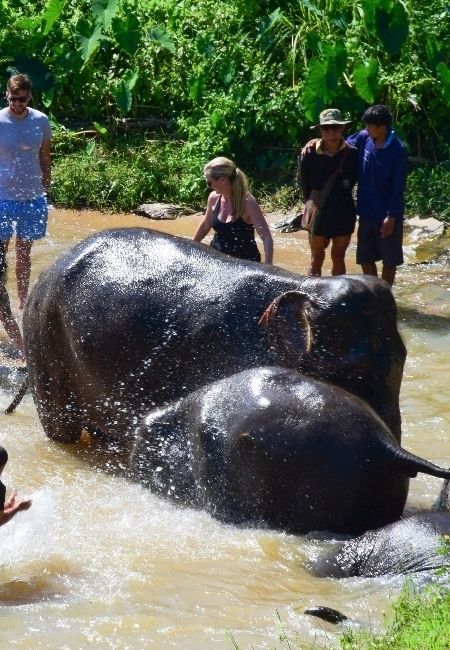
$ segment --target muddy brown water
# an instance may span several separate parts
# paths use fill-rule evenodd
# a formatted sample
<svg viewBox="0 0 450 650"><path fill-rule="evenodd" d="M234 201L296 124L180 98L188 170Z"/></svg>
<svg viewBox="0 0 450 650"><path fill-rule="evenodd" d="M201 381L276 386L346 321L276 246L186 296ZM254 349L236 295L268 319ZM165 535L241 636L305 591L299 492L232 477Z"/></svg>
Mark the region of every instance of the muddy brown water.
<svg viewBox="0 0 450 650"><path fill-rule="evenodd" d="M108 459L96 457L88 442L72 447L48 441L42 430L29 394L13 416L1 416L1 442L9 451L10 459L2 478L6 485L34 498L33 507L15 518L0 530L0 638L2 647L35 648L172 648L189 649L238 648L321 647L336 643L338 629L302 613L306 607L319 604L333 607L380 630L384 615L402 589L403 578L330 580L315 579L305 569L305 563L324 546L308 536L297 537L277 532L224 525L202 512L176 507L122 477L116 463L108 473ZM401 397L405 448L445 466L450 466L449 415L449 385L450 381L449 308L450 284L446 262L418 264L435 245L442 251L449 243L443 239L420 246L406 242L407 264L400 270L395 292L399 306L399 323L408 351ZM33 247L33 278L63 252L85 236L100 229L122 226L143 226L191 238L200 216L157 222L132 215L104 215L92 212L52 211L47 238ZM308 261L306 234L275 234L275 263L294 272L305 273ZM421 476L411 482L407 511L429 508L439 490L440 480ZM18 370L1 371L0 407L8 404L21 377ZM4 334L0 333L1 362L14 366ZM356 272L353 243L348 255L348 272ZM14 302L15 292L12 272L7 282ZM279 640L285 632L291 646ZM329 274L328 258L323 270ZM12 250L8 260L15 262Z"/></svg>

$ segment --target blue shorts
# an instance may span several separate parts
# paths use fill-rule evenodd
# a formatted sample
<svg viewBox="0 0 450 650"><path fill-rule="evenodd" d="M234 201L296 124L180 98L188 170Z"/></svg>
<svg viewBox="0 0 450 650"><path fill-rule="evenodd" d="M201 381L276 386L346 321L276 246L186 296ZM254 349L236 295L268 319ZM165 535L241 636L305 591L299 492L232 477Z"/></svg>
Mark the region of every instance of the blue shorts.
<svg viewBox="0 0 450 650"><path fill-rule="evenodd" d="M399 218L395 220L393 233L389 236L383 238L380 236L381 224L379 221L371 220L360 220L358 229L356 262L361 265L373 263L381 260L385 266L391 267L395 267L403 264L403 251L402 247L403 233L403 219Z"/></svg>
<svg viewBox="0 0 450 650"><path fill-rule="evenodd" d="M46 233L48 217L48 209L45 195L33 199L21 201L4 200L0 200L0 239L3 241L9 240L12 236L15 228L17 238L25 240L35 240L43 238Z"/></svg>

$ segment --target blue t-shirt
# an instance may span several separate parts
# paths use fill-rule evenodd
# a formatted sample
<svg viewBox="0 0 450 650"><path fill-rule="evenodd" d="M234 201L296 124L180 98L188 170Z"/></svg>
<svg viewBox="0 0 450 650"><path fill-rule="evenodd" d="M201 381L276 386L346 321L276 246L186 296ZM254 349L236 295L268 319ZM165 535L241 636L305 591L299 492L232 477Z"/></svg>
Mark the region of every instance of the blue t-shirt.
<svg viewBox="0 0 450 650"><path fill-rule="evenodd" d="M46 114L28 107L28 115L24 118L19 119L11 116L8 107L0 110L0 200L29 200L43 195L44 191L39 158L39 152L43 142L51 139L51 128Z"/></svg>
<svg viewBox="0 0 450 650"><path fill-rule="evenodd" d="M357 201L357 213L361 219L381 222L387 216L402 220L404 213L404 194L406 175L407 152L405 146L395 135L393 130L390 131L382 149L377 147L365 129L347 137L347 141L359 150L359 163Z"/></svg>

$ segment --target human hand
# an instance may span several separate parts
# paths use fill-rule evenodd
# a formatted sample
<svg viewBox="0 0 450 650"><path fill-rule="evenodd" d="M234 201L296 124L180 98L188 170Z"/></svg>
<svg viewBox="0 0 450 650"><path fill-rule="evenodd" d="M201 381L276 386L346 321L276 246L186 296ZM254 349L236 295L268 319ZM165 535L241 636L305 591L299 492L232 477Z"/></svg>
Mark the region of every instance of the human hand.
<svg viewBox="0 0 450 650"><path fill-rule="evenodd" d="M314 148L319 139L318 138L314 138L310 140L304 145L304 146L301 151L301 156L303 156L307 151L308 150Z"/></svg>
<svg viewBox="0 0 450 650"><path fill-rule="evenodd" d="M13 492L10 496L5 502L4 507L5 509L14 507L15 503L16 505L16 500L17 492Z"/></svg>
<svg viewBox="0 0 450 650"><path fill-rule="evenodd" d="M30 499L24 499L17 504L17 509L20 510L26 510L30 508L32 504L32 500Z"/></svg>
<svg viewBox="0 0 450 650"><path fill-rule="evenodd" d="M395 224L395 218L391 217L386 217L383 221L381 225L381 229L380 234L381 238L383 238L391 235L393 232Z"/></svg>

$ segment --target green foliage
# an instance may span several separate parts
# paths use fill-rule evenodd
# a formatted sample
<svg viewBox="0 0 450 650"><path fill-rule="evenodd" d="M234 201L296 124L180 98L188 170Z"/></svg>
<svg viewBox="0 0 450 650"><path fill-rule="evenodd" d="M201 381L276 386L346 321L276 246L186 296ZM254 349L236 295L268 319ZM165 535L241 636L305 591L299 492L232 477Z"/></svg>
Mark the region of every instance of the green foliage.
<svg viewBox="0 0 450 650"><path fill-rule="evenodd" d="M379 638L367 632L356 632L350 631L342 636L340 643L341 650L406 650L447 650L450 646L450 592L446 588L431 588L421 594L413 594L406 588L402 596L394 606L394 620L388 627L386 633Z"/></svg>
<svg viewBox="0 0 450 650"><path fill-rule="evenodd" d="M450 163L442 163L437 165L423 165L415 169L408 175L407 182L407 190L405 194L407 215L419 215L434 216L450 223L450 206L448 198L450 185Z"/></svg>
<svg viewBox="0 0 450 650"><path fill-rule="evenodd" d="M5 78L14 71L31 73L34 105L50 112L53 122L65 123L66 119L86 120L107 129L112 141L124 116L136 118L157 117L171 123L167 136L184 140L178 155L185 170L180 178L182 196L200 197L202 179L197 177L206 161L221 153L235 158L246 171L259 177L262 183L284 183L291 172L296 148L310 136L309 126L325 106L337 106L358 126L359 117L369 103L389 103L394 111L397 131L406 142L411 154L436 162L449 160L450 59L449 12L447 0L341 0L224 0L47 0L3 0L0 15L1 69Z"/></svg>

